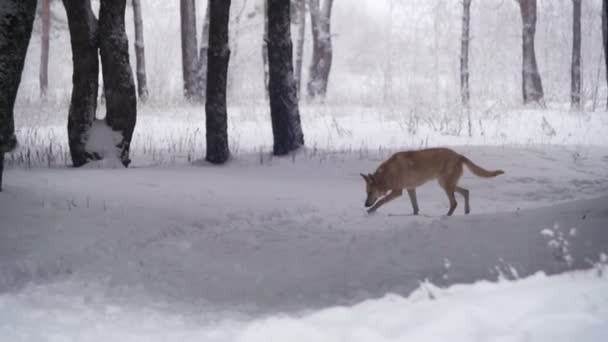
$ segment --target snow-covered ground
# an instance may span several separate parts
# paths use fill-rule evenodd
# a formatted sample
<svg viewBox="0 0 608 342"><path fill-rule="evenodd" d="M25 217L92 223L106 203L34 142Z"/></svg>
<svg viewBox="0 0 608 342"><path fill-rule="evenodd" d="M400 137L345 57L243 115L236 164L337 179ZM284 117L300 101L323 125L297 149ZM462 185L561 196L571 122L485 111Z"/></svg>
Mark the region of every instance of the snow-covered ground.
<svg viewBox="0 0 608 342"><path fill-rule="evenodd" d="M247 120L241 110L238 124L230 125L234 157L226 166L211 166L199 160L204 152L201 109L152 111L144 108L134 138L133 167L127 169L65 168L66 139L60 113L41 113L17 123L21 148L10 157L0 198L0 341L140 341L201 339L210 341L303 340L309 341L462 340L566 340L603 341L608 335L608 282L595 271L546 277L538 275L518 281L455 286L440 290L434 287L502 278L521 279L540 271L550 274L592 267L608 252L608 146L606 113L577 114L555 111L516 111L496 117L476 117L473 138L451 130L456 123L429 117L417 124L399 126L400 117L381 110L379 120L365 119L374 110L358 108L352 115L344 108L336 114L328 107L306 107L304 122L308 148L284 159L269 156L270 124L258 113ZM448 145L487 169L503 169L507 173L494 179L480 179L466 172L461 184L471 190L472 213L464 217L461 204L453 217L446 218L447 199L435 182L421 187L417 193L422 215L412 217L410 202L402 197L369 216L363 208L364 184L358 172L371 172L393 149Z"/></svg>
<svg viewBox="0 0 608 342"><path fill-rule="evenodd" d="M249 320L238 316L212 317L203 305L195 312L186 313L165 303L149 302L142 305L125 302L115 303L93 288L70 282L55 284L48 286L29 286L19 293L0 295L0 340L16 342L27 341L118 341L219 341L223 342L284 341L328 342L343 341L380 342L397 341L501 341L534 341L538 342L575 341L606 341L608 337L608 278L596 270L549 277L539 274L517 281L502 281L498 283L479 282L472 285L455 285L443 290L426 283L408 297L388 295L380 299L366 301L351 307L334 307L299 315L281 315Z"/></svg>

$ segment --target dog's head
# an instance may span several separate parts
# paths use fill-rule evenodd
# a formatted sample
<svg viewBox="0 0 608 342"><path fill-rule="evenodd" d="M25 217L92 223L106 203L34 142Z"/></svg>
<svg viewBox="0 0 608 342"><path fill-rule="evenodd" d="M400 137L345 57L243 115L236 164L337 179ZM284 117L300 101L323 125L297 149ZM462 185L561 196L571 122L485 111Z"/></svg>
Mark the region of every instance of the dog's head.
<svg viewBox="0 0 608 342"><path fill-rule="evenodd" d="M361 173L361 177L362 176L366 183L366 191L367 197L365 203L365 207L369 207L373 205L376 201L387 192L381 189L377 181L374 176L375 175L369 174L366 175Z"/></svg>

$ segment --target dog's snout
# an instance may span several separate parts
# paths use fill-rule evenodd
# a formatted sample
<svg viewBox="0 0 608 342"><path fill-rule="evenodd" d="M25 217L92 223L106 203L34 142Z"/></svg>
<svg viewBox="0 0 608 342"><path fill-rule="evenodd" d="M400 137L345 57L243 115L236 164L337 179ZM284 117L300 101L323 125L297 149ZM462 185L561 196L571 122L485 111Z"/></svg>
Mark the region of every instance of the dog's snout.
<svg viewBox="0 0 608 342"><path fill-rule="evenodd" d="M371 202L370 204L367 200L364 204L365 207L370 207L371 206Z"/></svg>

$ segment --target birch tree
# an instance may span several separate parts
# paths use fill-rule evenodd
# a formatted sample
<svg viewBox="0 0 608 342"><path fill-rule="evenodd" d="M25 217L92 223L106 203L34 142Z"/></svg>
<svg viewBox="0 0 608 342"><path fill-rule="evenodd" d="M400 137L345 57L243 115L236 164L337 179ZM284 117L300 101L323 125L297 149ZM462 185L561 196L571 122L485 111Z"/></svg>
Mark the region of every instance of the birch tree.
<svg viewBox="0 0 608 342"><path fill-rule="evenodd" d="M146 69L143 26L143 21L141 9L141 0L132 0L133 15L134 21L134 35L135 33L134 49L136 57L137 92L140 100L144 102L146 101L149 95L147 85Z"/></svg>
<svg viewBox="0 0 608 342"><path fill-rule="evenodd" d="M572 0L573 8L573 21L572 50L571 73L571 108L574 110L581 110L581 0Z"/></svg>
<svg viewBox="0 0 608 342"><path fill-rule="evenodd" d="M332 62L333 54L331 36L331 12L333 4L333 0L324 0L321 4L321 0L309 0L309 8L311 19L311 27L313 44L312 49L312 55L309 73L309 79L307 87L308 97L312 99L319 97L324 98L326 94Z"/></svg>

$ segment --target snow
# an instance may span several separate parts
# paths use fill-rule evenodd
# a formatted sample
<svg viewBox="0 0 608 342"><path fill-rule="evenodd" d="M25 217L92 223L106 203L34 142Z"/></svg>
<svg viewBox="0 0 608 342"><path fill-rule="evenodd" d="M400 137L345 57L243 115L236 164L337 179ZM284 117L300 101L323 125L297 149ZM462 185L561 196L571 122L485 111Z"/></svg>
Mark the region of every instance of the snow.
<svg viewBox="0 0 608 342"><path fill-rule="evenodd" d="M457 285L442 289L426 284L407 297L390 294L378 299L365 301L353 306L336 306L299 315L278 315L254 319L249 319L228 314L223 317L210 317L204 306L193 312L187 313L163 302L130 303L129 297L115 303L94 286L71 282L62 282L47 286L31 285L19 292L0 295L0 340L16 342L25 341L206 341L359 341L502 341L605 341L608 337L608 278L599 275L597 270L548 277L541 273L517 281L479 282L472 285Z"/></svg>
<svg viewBox="0 0 608 342"><path fill-rule="evenodd" d="M122 168L123 165L119 158L120 150L117 146L122 140L120 133L114 131L106 124L105 120L95 120L92 124L87 137L85 147L87 152L100 156L103 159L93 162L87 164L86 167L101 168Z"/></svg>

